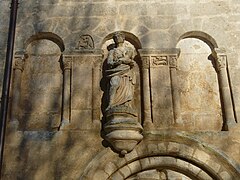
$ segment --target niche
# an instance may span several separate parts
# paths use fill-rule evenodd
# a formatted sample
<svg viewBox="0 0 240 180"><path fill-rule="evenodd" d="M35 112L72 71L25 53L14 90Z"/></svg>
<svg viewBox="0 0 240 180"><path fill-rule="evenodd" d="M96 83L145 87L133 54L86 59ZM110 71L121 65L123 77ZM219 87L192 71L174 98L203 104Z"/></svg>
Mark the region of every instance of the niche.
<svg viewBox="0 0 240 180"><path fill-rule="evenodd" d="M204 42L196 38L187 38L182 40L178 43L177 47L181 49L180 55L178 59L178 77L180 96L181 112L182 122L186 129L191 130L213 130L220 131L222 127L222 122L223 122L219 90L218 79L213 63L208 57L212 52L209 46Z"/></svg>
<svg viewBox="0 0 240 180"><path fill-rule="evenodd" d="M25 130L48 130L56 128L59 126L61 119L62 83L62 71L60 65L61 51L58 45L52 41L46 39L42 39L37 36L38 39L31 41L28 45L26 49L26 53L28 58L25 59L24 68L22 75L21 86L20 113L20 129Z"/></svg>
<svg viewBox="0 0 240 180"><path fill-rule="evenodd" d="M134 70L136 78L136 80L134 88L134 100L133 104L137 114L138 122L141 123L142 116L141 111L142 108L141 103L141 82L140 63L140 56L137 50L141 47L141 45L137 38L133 34L126 32L124 32L125 36L124 47L129 47L136 50L135 51L136 55L134 59L135 63ZM101 87L103 92L104 92L102 100L102 107L101 107L103 114L108 105L107 103L107 99L106 95L108 84L107 86L108 80L105 76L105 72L107 68L107 64L106 63L109 52L111 50L115 47L114 42L112 38L113 34L109 34L106 38L102 46L103 55L102 72L102 76Z"/></svg>

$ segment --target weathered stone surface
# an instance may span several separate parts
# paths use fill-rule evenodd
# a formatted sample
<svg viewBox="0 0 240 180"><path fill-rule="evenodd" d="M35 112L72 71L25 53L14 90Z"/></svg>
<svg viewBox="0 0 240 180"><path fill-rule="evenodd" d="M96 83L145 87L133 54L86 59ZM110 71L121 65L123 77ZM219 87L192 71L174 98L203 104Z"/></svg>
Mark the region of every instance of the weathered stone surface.
<svg viewBox="0 0 240 180"><path fill-rule="evenodd" d="M26 51L30 55L25 61L24 70L16 73L19 77L12 76L12 82L18 79L21 86L16 95L12 85L9 109L11 109L15 97L19 94L17 118L8 118L4 155L4 164L2 172L2 179L79 179L87 180L136 178L155 179L191 179L190 173L196 178L206 179L210 177L226 179L240 179L240 142L239 138L240 98L239 60L240 54L240 25L239 0L204 0L200 2L195 0L95 0L52 0L30 1L20 1L18 12L15 46L15 51ZM122 31L126 33L128 43L144 50L149 49L180 48L181 52L174 67L164 60L155 57L155 65L151 59L150 65L143 64L139 55L134 59L137 63L137 80L134 101L138 115L138 122L144 125L145 112L148 113L148 123L153 125L143 129L144 140L136 145L135 149L124 157L115 153L111 146L104 141L100 126L106 120L102 117L106 102L103 91L105 86L103 78L106 65L101 55L100 48L107 52L108 41L116 31ZM221 77L217 73L214 62L209 60L214 48L225 48L227 62L226 77L229 81L228 91L234 119L238 123L225 132L221 131L225 121L224 98L221 94ZM6 53L10 5L9 0L1 0L0 5L0 88L1 90ZM63 102L64 82L64 73L59 60L69 53L73 60L73 64L68 77L70 99L69 108L69 121L64 120L62 114L65 106ZM88 52L76 48L80 35L88 35L92 37L95 49ZM176 92L180 94L180 121L175 121L174 113ZM172 72L173 68L176 75L176 87L172 86ZM30 36L37 34L33 42L27 47ZM143 98L144 89L149 89L148 96ZM42 37L40 32L47 32L52 35ZM145 83L149 88L143 87L143 79L151 80ZM144 107L146 99L150 102L148 108ZM59 45L63 47L61 52Z"/></svg>
<svg viewBox="0 0 240 180"><path fill-rule="evenodd" d="M154 123L156 127L158 127L162 128L168 126L172 123L172 122L168 120L173 119L172 105L172 101L170 84L169 67L167 66L156 66L151 68L150 67L151 81L151 91L153 114L153 123Z"/></svg>
<svg viewBox="0 0 240 180"><path fill-rule="evenodd" d="M140 22L150 29L168 29L172 23L174 23L176 21L176 17L172 16L168 16L164 17L160 16L152 16L154 17L149 16L145 16L140 18Z"/></svg>
<svg viewBox="0 0 240 180"><path fill-rule="evenodd" d="M191 15L196 16L201 16L202 14L211 16L212 15L216 15L220 13L221 14L225 14L229 12L229 7L227 3L223 1L219 1L221 2L213 2L203 3L195 4L190 6L190 11Z"/></svg>
<svg viewBox="0 0 240 180"><path fill-rule="evenodd" d="M193 119L189 122L193 127L194 125L193 129L199 128L199 130L205 130L209 129L216 130L221 130L222 124L222 120L220 98L217 75L212 63L208 58L210 52L207 46L201 44L201 42L196 40L188 40L186 39L179 43L178 47L181 47L182 51L180 56L178 59L178 73L179 77L178 77L181 101L181 105L182 117L185 121L188 119ZM184 42L188 44L186 47ZM181 79L186 79L183 81L179 80ZM208 120L211 119L211 121Z"/></svg>

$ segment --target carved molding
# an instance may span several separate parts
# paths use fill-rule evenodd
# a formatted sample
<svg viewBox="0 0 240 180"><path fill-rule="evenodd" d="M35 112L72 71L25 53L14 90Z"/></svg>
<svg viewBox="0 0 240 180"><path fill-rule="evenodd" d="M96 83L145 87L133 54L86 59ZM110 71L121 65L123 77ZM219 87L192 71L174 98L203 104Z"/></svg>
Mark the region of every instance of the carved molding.
<svg viewBox="0 0 240 180"><path fill-rule="evenodd" d="M169 66L171 68L177 68L177 61L178 55L174 54L152 54L154 55L151 54L147 55L142 55L141 59L142 61L142 68L144 69L151 68L155 68L165 66Z"/></svg>

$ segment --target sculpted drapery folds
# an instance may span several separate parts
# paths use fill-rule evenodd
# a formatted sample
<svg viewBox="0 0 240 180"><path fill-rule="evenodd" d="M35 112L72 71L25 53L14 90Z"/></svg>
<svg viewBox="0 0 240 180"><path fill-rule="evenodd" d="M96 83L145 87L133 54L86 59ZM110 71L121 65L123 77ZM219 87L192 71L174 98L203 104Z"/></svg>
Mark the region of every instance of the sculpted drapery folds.
<svg viewBox="0 0 240 180"><path fill-rule="evenodd" d="M124 109L133 113L132 104L132 102L134 94L134 86L136 83L136 79L134 71L135 61L133 60L136 54L135 49L128 47L124 46L124 42L125 38L123 33L119 32L116 32L113 37L113 39L115 43L115 48L111 49L110 51L107 60L108 69L106 71L106 75L109 80L108 95L108 106L105 111L110 111L115 110L119 108Z"/></svg>

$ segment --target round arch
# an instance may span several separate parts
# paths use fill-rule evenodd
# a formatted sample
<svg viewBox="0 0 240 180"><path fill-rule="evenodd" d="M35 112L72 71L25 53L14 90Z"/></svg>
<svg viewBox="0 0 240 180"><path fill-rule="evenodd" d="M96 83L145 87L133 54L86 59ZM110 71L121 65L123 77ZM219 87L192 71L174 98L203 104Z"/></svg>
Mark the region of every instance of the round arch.
<svg viewBox="0 0 240 180"><path fill-rule="evenodd" d="M234 179L234 177L240 177L240 170L237 164L228 159L227 155L212 148L206 144L204 144L190 137L178 137L178 142L169 136L169 140L164 142L159 140L151 141L142 141L131 153L127 154L124 158L120 158L117 154L112 152L111 149L106 149L99 153L87 166L80 179L87 180L95 180L120 179L126 179L136 174L147 170L158 169L157 168L176 171L193 179L214 179L218 180L229 179Z"/></svg>
<svg viewBox="0 0 240 180"><path fill-rule="evenodd" d="M120 31L123 32L125 36L125 40L131 43L137 50L142 48L142 46L140 40L133 34L129 32L124 31ZM111 39L112 39L113 36L115 32L113 32L109 34L102 40L101 47L102 47L105 42Z"/></svg>
<svg viewBox="0 0 240 180"><path fill-rule="evenodd" d="M195 38L199 39L203 41L209 46L212 51L216 48L218 48L218 47L217 43L213 37L206 33L201 31L191 31L187 32L180 36L180 37L177 42L177 45L179 41L183 39L190 38Z"/></svg>
<svg viewBox="0 0 240 180"><path fill-rule="evenodd" d="M35 41L40 40L46 39L51 41L57 44L61 51L62 53L65 49L65 46L63 41L62 38L55 34L51 32L40 32L36 34L31 36L24 44L24 49L26 50L29 44L30 44Z"/></svg>
<svg viewBox="0 0 240 180"><path fill-rule="evenodd" d="M162 155L163 156L153 156L147 157L133 161L119 169L113 173L112 173L108 179L112 178L113 179L119 179L120 174L124 174L124 177L120 178L122 179L126 179L140 172L144 172L144 171L156 169L167 170L171 170L177 172L186 176L194 180L201 179L199 180L210 179L223 179L218 175L209 173L196 166L195 165L190 163L186 160L183 160L179 158L170 156L166 156ZM125 172L126 169L130 169L130 171L126 171ZM126 173L121 173L124 172Z"/></svg>

